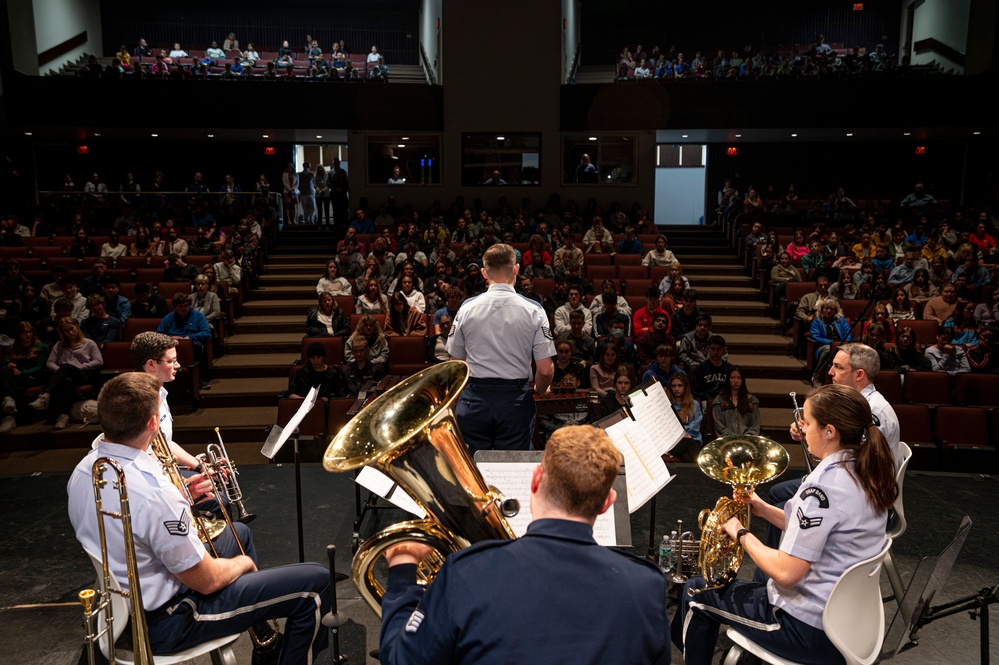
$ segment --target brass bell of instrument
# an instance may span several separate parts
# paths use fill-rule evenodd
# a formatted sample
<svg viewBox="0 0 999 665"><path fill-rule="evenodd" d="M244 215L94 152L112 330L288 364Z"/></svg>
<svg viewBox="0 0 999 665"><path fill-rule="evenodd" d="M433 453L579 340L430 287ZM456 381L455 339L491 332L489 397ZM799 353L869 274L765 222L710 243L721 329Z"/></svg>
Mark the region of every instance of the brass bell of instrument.
<svg viewBox="0 0 999 665"><path fill-rule="evenodd" d="M788 453L781 444L765 437L748 435L732 435L713 440L702 449L697 459L698 466L705 475L734 487L736 496L746 496L752 493L757 485L780 476L790 463ZM721 527L730 519L736 516L747 529L750 523L750 511L748 505L727 497L720 497L713 510L701 510L698 520L702 532L699 555L699 568L708 585L704 590L723 588L735 580L742 562L743 547L729 537Z"/></svg>
<svg viewBox="0 0 999 665"><path fill-rule="evenodd" d="M505 516L515 511L496 489L486 484L470 455L456 423L454 404L469 379L469 368L463 361L448 361L428 368L402 381L367 405L333 438L324 454L323 466L329 472L346 472L370 465L387 475L427 512L427 519L397 523L363 541L354 557L352 568L354 581L362 597L380 617L384 585L376 572L376 565L385 549L402 541L415 541L430 545L435 551L419 566L419 582L430 584L447 555L481 540L515 538Z"/></svg>

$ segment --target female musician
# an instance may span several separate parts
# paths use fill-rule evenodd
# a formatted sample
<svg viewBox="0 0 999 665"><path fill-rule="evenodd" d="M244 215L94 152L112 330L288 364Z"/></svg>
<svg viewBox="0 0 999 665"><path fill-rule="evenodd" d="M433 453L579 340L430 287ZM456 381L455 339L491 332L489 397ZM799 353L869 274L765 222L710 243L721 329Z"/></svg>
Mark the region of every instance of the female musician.
<svg viewBox="0 0 999 665"><path fill-rule="evenodd" d="M690 578L682 595L681 610L673 617L672 641L683 650L687 665L710 664L720 626L724 622L778 656L813 665L842 663L842 657L822 630L822 613L835 582L853 564L876 555L884 547L887 512L897 495L892 454L885 438L873 423L869 403L857 390L845 386L827 385L813 391L805 403L801 425L810 453L821 460L784 509L773 507L753 494L743 499L753 513L785 531L779 550L768 548L733 517L723 528L732 539L740 541L757 566L771 579L766 583L738 580L724 590L694 591L707 587L703 577Z"/></svg>

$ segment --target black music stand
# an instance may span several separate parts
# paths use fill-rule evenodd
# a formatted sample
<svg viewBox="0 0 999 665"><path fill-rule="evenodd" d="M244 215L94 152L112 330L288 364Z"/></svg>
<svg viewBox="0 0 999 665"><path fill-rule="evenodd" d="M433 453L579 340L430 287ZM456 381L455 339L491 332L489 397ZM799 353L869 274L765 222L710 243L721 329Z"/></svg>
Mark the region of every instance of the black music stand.
<svg viewBox="0 0 999 665"><path fill-rule="evenodd" d="M322 625L330 629L330 646L333 651L333 663L343 663L347 661L347 656L340 653L339 636L339 628L348 622L347 617L338 611L338 604L336 590L336 582L346 577L337 574L335 568L335 557L336 547L332 545L327 545L327 553L329 565L331 597L330 612L322 618Z"/></svg>
<svg viewBox="0 0 999 665"><path fill-rule="evenodd" d="M981 664L989 664L989 606L997 601L998 586L984 588L969 595L950 602L935 606L930 604L945 586L952 568L963 546L972 525L971 518L965 515L954 538L939 555L924 557L917 566L900 605L893 618L885 638L881 655L882 659L892 658L900 652L918 645L918 629L937 620L963 612L969 612L971 620L980 620Z"/></svg>

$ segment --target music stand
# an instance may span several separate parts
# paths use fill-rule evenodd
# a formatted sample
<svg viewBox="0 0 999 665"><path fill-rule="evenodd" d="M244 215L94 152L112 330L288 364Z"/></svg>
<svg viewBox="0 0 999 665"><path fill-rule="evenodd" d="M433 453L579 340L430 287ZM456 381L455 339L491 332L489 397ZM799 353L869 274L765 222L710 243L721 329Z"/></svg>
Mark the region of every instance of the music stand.
<svg viewBox="0 0 999 665"><path fill-rule="evenodd" d="M919 562L887 632L881 654L882 659L892 658L903 650L918 645L918 629L939 619L967 611L980 622L981 664L989 664L989 615L988 606L996 602L999 585L991 588L987 587L962 598L936 606L930 604L945 586L952 568L963 546L972 525L971 518L965 515L954 538L938 556L926 556Z"/></svg>

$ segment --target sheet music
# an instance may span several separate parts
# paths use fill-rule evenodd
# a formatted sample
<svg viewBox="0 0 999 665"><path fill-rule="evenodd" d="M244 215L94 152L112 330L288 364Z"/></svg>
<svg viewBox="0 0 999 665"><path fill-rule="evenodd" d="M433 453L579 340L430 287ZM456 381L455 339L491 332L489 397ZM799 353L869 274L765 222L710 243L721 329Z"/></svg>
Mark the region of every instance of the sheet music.
<svg viewBox="0 0 999 665"><path fill-rule="evenodd" d="M421 519L426 517L426 512L411 498L407 492L400 487L388 476L382 472L370 466L363 467L355 480L358 484L388 501L394 505L416 516Z"/></svg>
<svg viewBox="0 0 999 665"><path fill-rule="evenodd" d="M629 508L631 514L636 511L673 479L662 459L655 437L651 436L640 423L630 418L626 418L604 430L622 454L625 462Z"/></svg>
<svg viewBox="0 0 999 665"><path fill-rule="evenodd" d="M664 384L657 382L648 387L647 394L640 390L636 391L628 396L632 403L631 410L635 420L639 422L647 433L655 443L660 455L666 454L681 441L685 434L683 426L672 407Z"/></svg>
<svg viewBox="0 0 999 665"><path fill-rule="evenodd" d="M303 419L314 407L318 397L318 388L313 386L308 393L299 408L286 425L282 428L276 425L272 429L261 451L262 455L271 460L279 452L281 448L294 433Z"/></svg>
<svg viewBox="0 0 999 665"><path fill-rule="evenodd" d="M517 498L520 502L520 512L507 520L518 538L524 535L532 518L530 507L530 486L533 473L538 463L503 462L501 463L479 463L478 467L488 485L495 486L506 498ZM617 544L614 510L609 510L597 517L593 530L594 538L599 545L616 546Z"/></svg>

